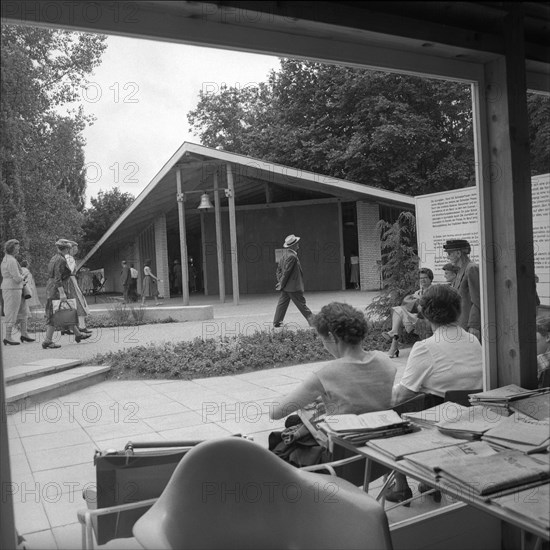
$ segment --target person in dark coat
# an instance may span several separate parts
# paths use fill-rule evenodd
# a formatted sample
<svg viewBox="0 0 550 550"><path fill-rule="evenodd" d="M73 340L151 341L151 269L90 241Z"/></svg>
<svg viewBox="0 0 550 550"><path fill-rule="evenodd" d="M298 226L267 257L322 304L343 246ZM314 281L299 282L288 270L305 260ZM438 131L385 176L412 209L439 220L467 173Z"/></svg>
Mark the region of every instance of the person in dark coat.
<svg viewBox="0 0 550 550"><path fill-rule="evenodd" d="M131 276L130 269L124 259L121 263L122 270L121 271L120 279L123 290L123 303L129 303L129 292L131 281Z"/></svg>
<svg viewBox="0 0 550 550"><path fill-rule="evenodd" d="M56 329L54 319L53 300L66 300L68 291L69 282L72 272L67 263L65 255L68 254L72 247L71 241L64 239L59 239L55 244L57 248L57 252L50 260L47 271L48 275L48 279L46 289L46 295L47 299L45 308L46 320L46 334L41 346L45 349L53 349L61 347L53 342L53 335ZM91 335L82 333L76 324L68 327L75 336L75 340L78 344L81 340L88 339Z"/></svg>
<svg viewBox="0 0 550 550"><path fill-rule="evenodd" d="M471 246L467 240L459 239L447 240L443 247L447 254L451 263L459 268L456 278L451 282L451 287L456 289L460 295L461 299L461 312L458 322L460 326L477 337L481 341L480 287L479 266L471 261L469 255L471 251Z"/></svg>
<svg viewBox="0 0 550 550"><path fill-rule="evenodd" d="M304 289L303 274L297 252L299 248L299 242L300 238L292 234L286 237L283 246L286 250L278 265L276 274L277 280L276 290L281 292L277 305L273 322L274 328L281 327L289 304L291 300L309 323L312 315L311 310L307 307L304 295Z"/></svg>

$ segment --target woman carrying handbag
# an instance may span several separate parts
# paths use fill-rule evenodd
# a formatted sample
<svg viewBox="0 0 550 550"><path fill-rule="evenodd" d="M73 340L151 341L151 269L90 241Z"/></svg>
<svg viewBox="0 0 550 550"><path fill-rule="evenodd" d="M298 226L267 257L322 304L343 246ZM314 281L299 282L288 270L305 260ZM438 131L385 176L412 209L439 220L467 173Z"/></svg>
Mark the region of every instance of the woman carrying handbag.
<svg viewBox="0 0 550 550"><path fill-rule="evenodd" d="M78 328L81 333L86 333L91 334L91 331L87 329L85 321L86 317L89 313L88 305L85 297L80 288L75 274L76 272L76 261L74 257L78 251L78 244L73 241L68 241L71 247L69 252L65 256L68 266L71 271L71 275L68 281L68 297L73 299L76 301L76 305L78 318ZM62 330L60 334L72 334L71 330Z"/></svg>
<svg viewBox="0 0 550 550"><path fill-rule="evenodd" d="M41 346L45 349L53 349L61 347L52 340L56 327L55 315L53 305L54 300L66 301L69 281L72 272L68 266L65 255L68 254L72 246L70 241L63 239L59 239L55 244L57 248L57 252L50 261L48 267L48 280L46 288L46 292L47 300L45 309L47 326L45 339ZM89 338L91 334L83 334L78 328L76 319L75 324L68 327L74 333L76 342Z"/></svg>

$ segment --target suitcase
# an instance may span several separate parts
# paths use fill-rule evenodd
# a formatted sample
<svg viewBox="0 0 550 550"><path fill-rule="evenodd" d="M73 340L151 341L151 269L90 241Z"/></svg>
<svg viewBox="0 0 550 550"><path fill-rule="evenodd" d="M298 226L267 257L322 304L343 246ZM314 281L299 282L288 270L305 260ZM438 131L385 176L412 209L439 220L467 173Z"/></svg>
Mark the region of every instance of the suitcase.
<svg viewBox="0 0 550 550"><path fill-rule="evenodd" d="M128 442L122 451L111 450L95 452L93 461L96 469L96 489L84 489L83 496L89 509L97 509L159 497L166 486L173 472L180 461L191 448L202 441L194 440L192 441L143 442ZM93 528L98 545L102 545L113 539L132 537L132 528L136 521L148 510L150 506L93 518Z"/></svg>

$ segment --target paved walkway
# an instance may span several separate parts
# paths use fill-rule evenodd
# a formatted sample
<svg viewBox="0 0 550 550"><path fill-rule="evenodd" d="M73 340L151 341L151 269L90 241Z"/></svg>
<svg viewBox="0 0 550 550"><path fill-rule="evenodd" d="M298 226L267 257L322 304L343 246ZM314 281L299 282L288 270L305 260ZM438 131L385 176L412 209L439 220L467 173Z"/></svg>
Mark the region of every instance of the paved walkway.
<svg viewBox="0 0 550 550"><path fill-rule="evenodd" d="M321 362L231 376L182 381L106 381L83 390L17 411L8 417L9 438L16 525L33 549L67 549L80 547L80 526L77 522L76 511L86 506L81 495L84 487L96 484L93 460L94 449L122 449L128 441L157 441L211 438L237 433L250 434L259 445L266 446L268 434L282 426L282 421L271 421L268 415L270 407L295 386L311 371L320 368ZM37 344L3 348L4 365L11 366L44 356L87 359L96 353L154 341L185 339L201 336L221 336L244 332L260 325L270 324L275 305L275 297L244 298L240 307L227 304L216 305L214 322L183 323L145 326L133 337L114 332L103 332L100 339L74 344L66 335L59 350L44 350ZM308 303L315 312L328 301L343 300L360 307L367 305L369 293L345 292L308 294ZM406 509L401 507L391 512L393 520L430 510L430 502L424 501ZM307 324L291 304L286 322L306 328ZM399 377L408 355L405 349L400 358L395 360Z"/></svg>
<svg viewBox="0 0 550 550"><path fill-rule="evenodd" d="M90 359L97 354L146 344L153 342L191 340L195 338L215 338L240 334L249 334L259 330L267 330L271 328L277 300L277 294L243 296L237 306L232 303L232 296L227 296L224 304L217 301L217 296L211 297L191 294L190 305L201 305L212 304L214 308L214 319L210 320L179 323L153 324L134 327L123 327L95 329L91 338L77 344L72 336L61 336L59 332L55 333L56 342L63 347L53 350L44 350L40 345L45 333L37 333L37 343L2 347L4 368L16 366L40 359L53 357L66 359L79 358ZM322 306L332 301L344 301L363 310L377 293L350 290L338 292L319 292L306 294L308 304L314 313L320 310ZM308 323L291 303L284 321L289 327L308 328ZM99 303L90 305L92 312L112 306L112 304ZM173 298L163 303L170 306L182 304L181 298ZM154 307L151 302L147 302L147 308ZM13 334L18 337L18 333Z"/></svg>

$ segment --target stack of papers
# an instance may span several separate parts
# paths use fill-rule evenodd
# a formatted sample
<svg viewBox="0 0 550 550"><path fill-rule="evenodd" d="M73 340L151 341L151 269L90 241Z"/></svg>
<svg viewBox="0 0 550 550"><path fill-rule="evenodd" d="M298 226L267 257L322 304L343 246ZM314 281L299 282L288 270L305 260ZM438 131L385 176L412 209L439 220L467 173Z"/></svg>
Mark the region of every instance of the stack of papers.
<svg viewBox="0 0 550 550"><path fill-rule="evenodd" d="M540 393L541 390L528 390L514 384L509 385L484 392L469 395L469 400L472 405L484 405L492 408L504 414L511 414L510 403L516 400L525 398Z"/></svg>
<svg viewBox="0 0 550 550"><path fill-rule="evenodd" d="M536 449L550 445L550 420L545 420L539 421L522 414L523 413L516 413L511 416L502 420L500 423L483 434L482 439L501 448L514 449L520 450L524 452L531 452Z"/></svg>
<svg viewBox="0 0 550 550"><path fill-rule="evenodd" d="M408 421L404 420L393 410L383 410L357 415L353 414L331 415L326 415L322 421L318 423L318 428L331 435L335 435L341 438L356 444L363 443L368 440L374 438L384 438L411 432L413 429Z"/></svg>
<svg viewBox="0 0 550 550"><path fill-rule="evenodd" d="M442 464L448 460L453 459L471 457L481 457L494 455L498 453L488 443L481 441L461 443L451 446L432 449L408 455L404 457L404 461L414 468L425 475L430 475L435 483Z"/></svg>
<svg viewBox="0 0 550 550"><path fill-rule="evenodd" d="M367 447L374 449L388 457L395 460L399 460L408 455L421 452L430 449L434 449L456 445L466 442L463 440L457 439L441 433L436 430L430 429L422 429L416 432L387 439L374 439L367 442Z"/></svg>
<svg viewBox="0 0 550 550"><path fill-rule="evenodd" d="M468 408L464 407L457 417L444 420L435 425L443 433L452 436L470 440L476 439L480 439L483 433L498 426L504 420L508 418L499 412L484 406L477 405Z"/></svg>
<svg viewBox="0 0 550 550"><path fill-rule="evenodd" d="M513 401L509 405L510 409L516 412L520 412L536 420L544 420L550 418L550 390L545 388L546 391Z"/></svg>
<svg viewBox="0 0 550 550"><path fill-rule="evenodd" d="M493 455L485 456L469 456L446 460L440 464L439 478L443 481L452 484L458 489L465 491L465 496L472 495L484 496L517 487L530 484L533 486L547 482L550 478L550 473L547 460L540 460L533 455L526 455L520 451L508 450Z"/></svg>
<svg viewBox="0 0 550 550"><path fill-rule="evenodd" d="M469 408L459 404L451 402L446 402L431 408L416 412L403 413L401 416L402 419L411 421L413 423L421 427L432 427L440 422L456 420L461 417L464 412L469 410Z"/></svg>

